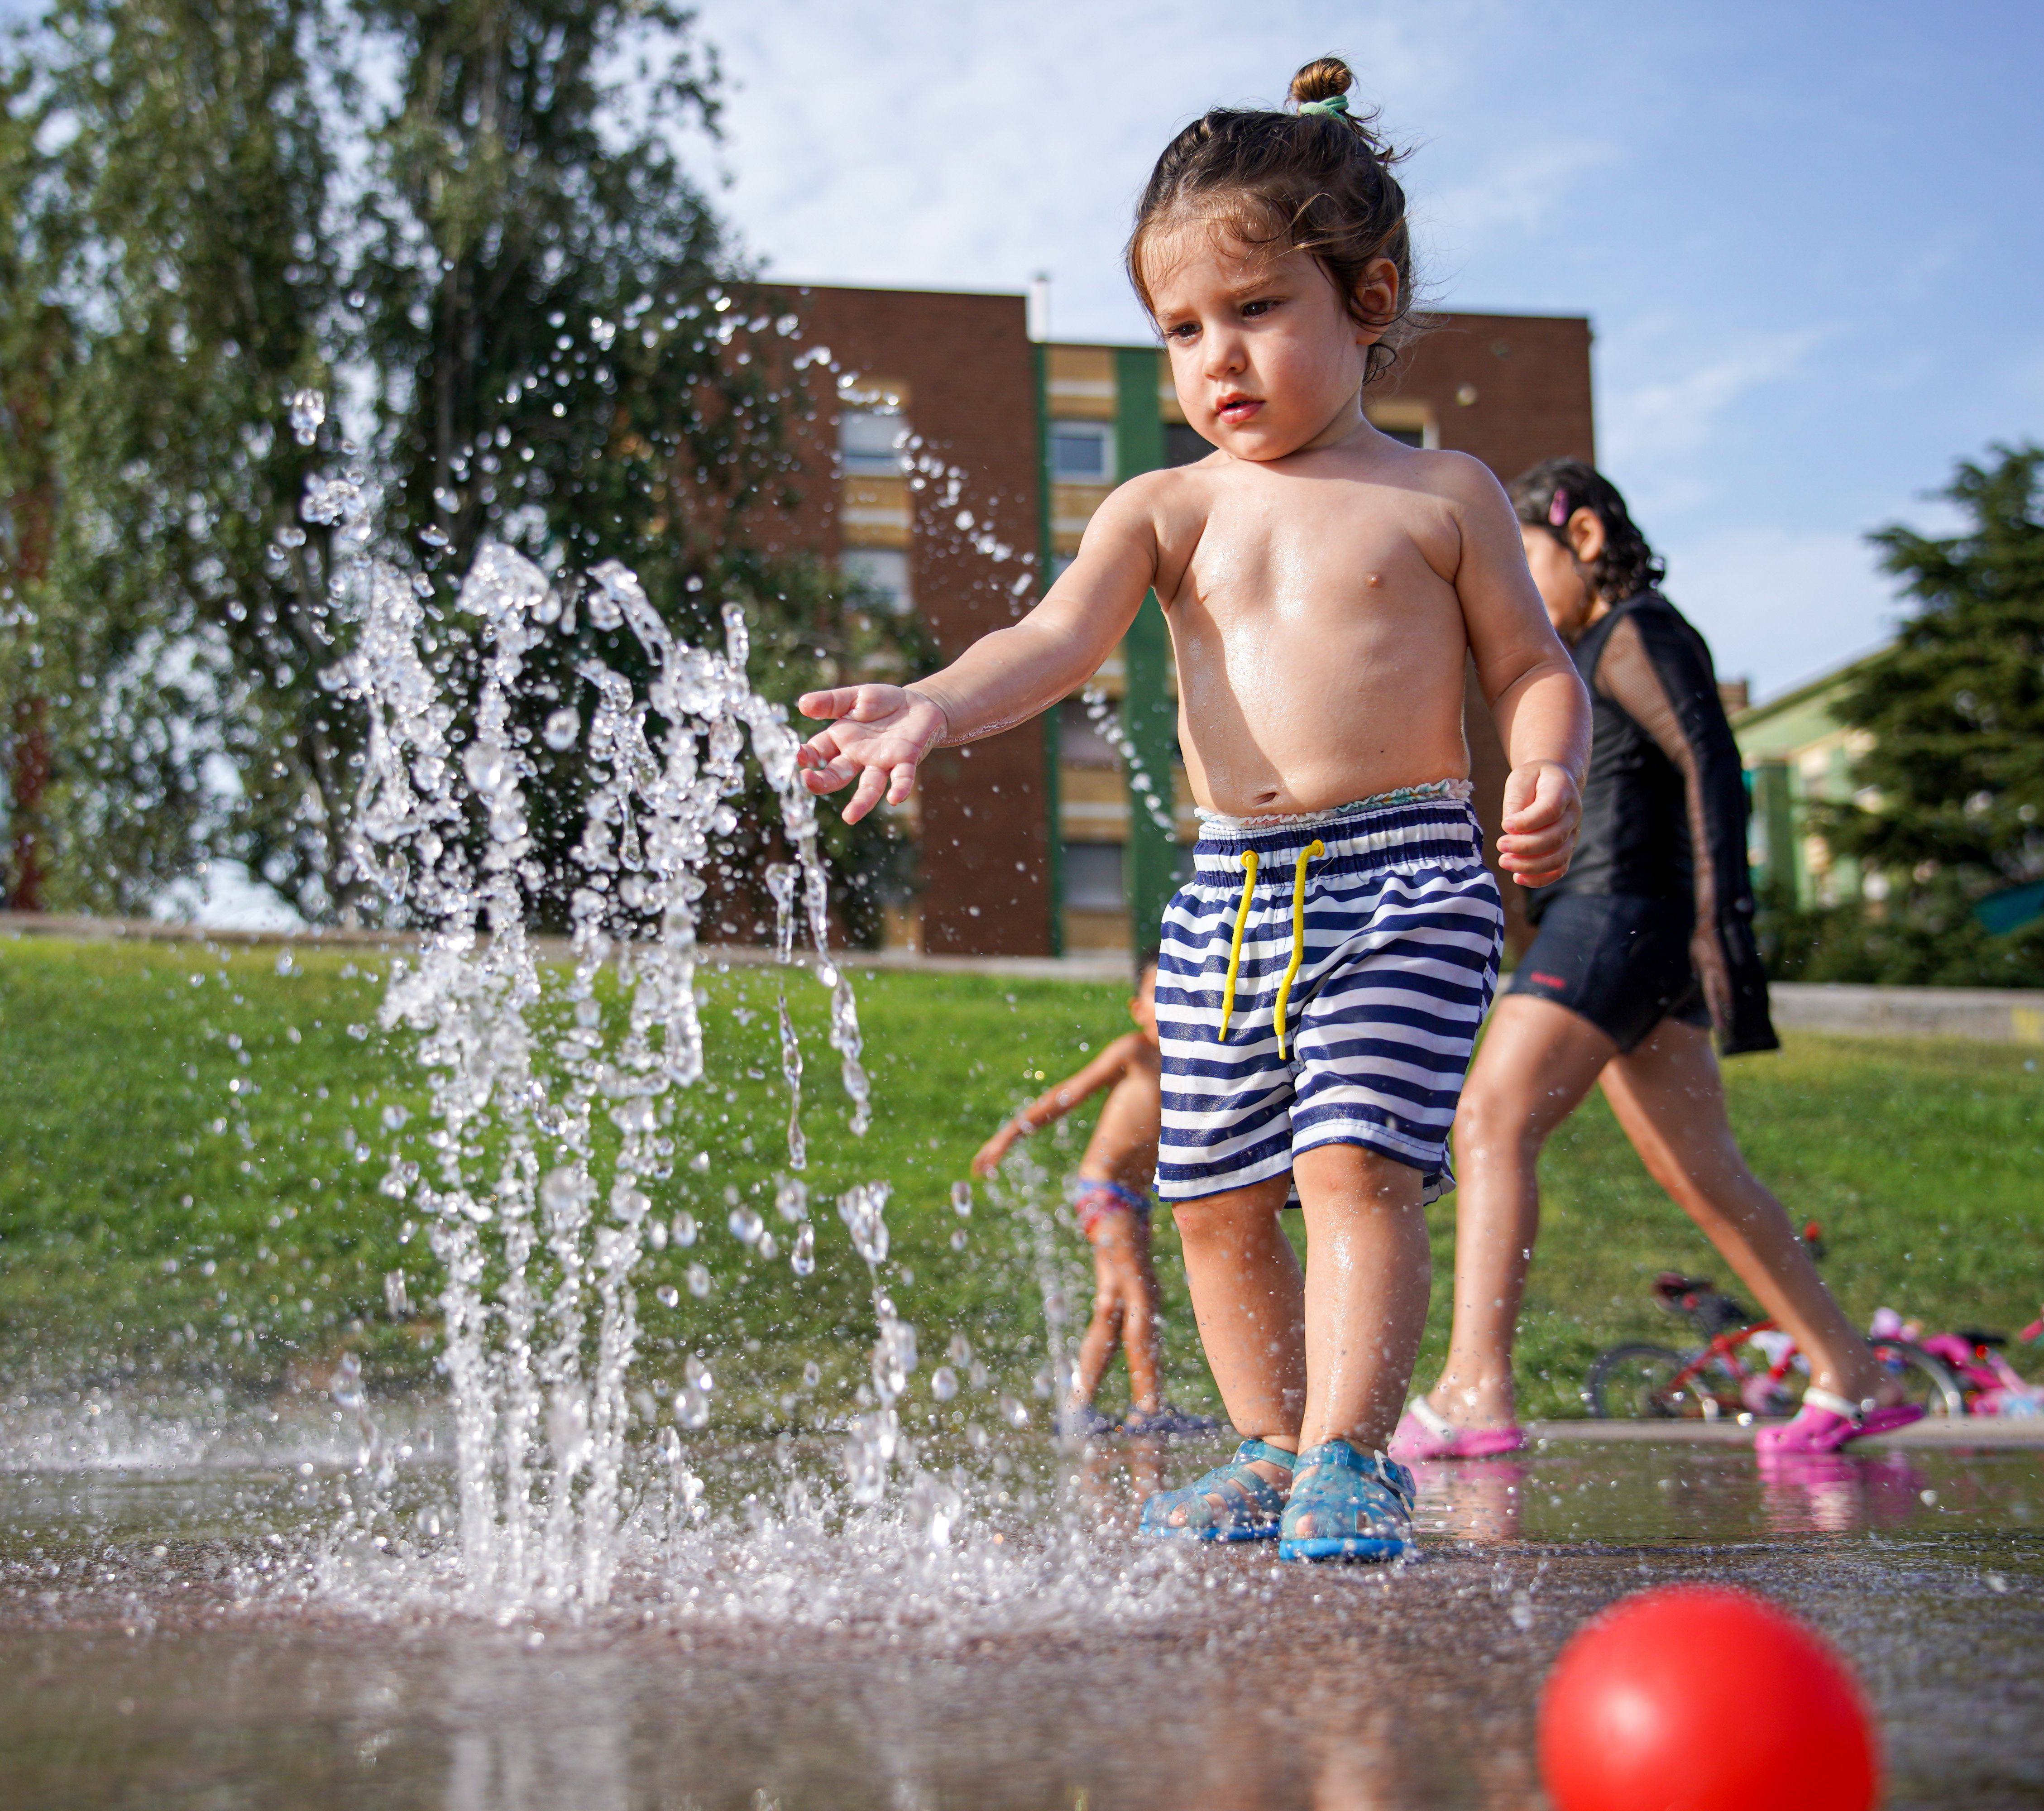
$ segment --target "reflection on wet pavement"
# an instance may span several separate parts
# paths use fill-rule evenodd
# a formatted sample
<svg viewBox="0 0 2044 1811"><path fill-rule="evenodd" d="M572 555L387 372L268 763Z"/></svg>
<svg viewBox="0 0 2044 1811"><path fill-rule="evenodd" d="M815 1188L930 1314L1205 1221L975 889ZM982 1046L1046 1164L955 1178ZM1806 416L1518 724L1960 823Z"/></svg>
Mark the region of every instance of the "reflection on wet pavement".
<svg viewBox="0 0 2044 1811"><path fill-rule="evenodd" d="M2044 1468L2037 1453L1891 1452L1766 1463L1737 1448L1550 1444L1512 1458L1427 1467L1421 1477L1427 1559L1397 1571L1279 1567L1267 1545L1208 1550L1136 1541L1139 1496L1211 1463L1216 1448L1108 1441L1058 1452L1042 1441L925 1443L924 1465L957 1491L958 1513L924 1504L851 1525L801 1508L830 1455L782 1443L722 1449L706 1515L639 1542L613 1608L584 1623L455 1612L441 1522L447 1479L424 1425L398 1484L371 1517L347 1457L316 1427L165 1449L137 1434L90 1450L12 1446L38 1467L0 1474L0 1802L45 1807L436 1807L437 1811L1071 1807L1364 1808L1538 1804L1531 1739L1538 1682L1566 1635L1604 1602L1649 1583L1706 1575L1767 1591L1818 1625L1853 1660L1885 1721L1892 1805L2018 1805L2044 1801Z"/></svg>

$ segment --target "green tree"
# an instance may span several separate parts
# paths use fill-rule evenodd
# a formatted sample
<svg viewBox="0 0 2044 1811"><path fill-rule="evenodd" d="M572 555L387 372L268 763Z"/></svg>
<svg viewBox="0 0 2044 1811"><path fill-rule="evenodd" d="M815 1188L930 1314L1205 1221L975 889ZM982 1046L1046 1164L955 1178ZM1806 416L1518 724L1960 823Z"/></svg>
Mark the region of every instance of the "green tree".
<svg viewBox="0 0 2044 1811"><path fill-rule="evenodd" d="M317 825L346 789L345 740L316 679L329 652L317 617L325 582L317 540L279 559L271 537L289 517L311 457L284 429L287 395L325 377L336 257L324 225L333 167L314 85L323 23L307 0L57 0L8 71L13 132L61 129L27 186L17 225L26 252L9 286L10 333L60 317L67 328L68 360L44 387L50 523L47 578L33 601L52 761L45 799L54 902L136 910L214 857L236 856L296 894L318 864ZM10 508L33 488L34 474L9 473Z"/></svg>
<svg viewBox="0 0 2044 1811"><path fill-rule="evenodd" d="M1962 533L1938 538L1895 524L1873 535L1886 567L1920 605L1885 652L1865 666L1838 707L1842 721L1871 736L1871 748L1855 764L1856 800L1826 809L1819 823L1835 847L1855 856L1886 881L1888 893L1877 913L1853 906L1772 917L1762 932L1773 948L1773 970L1785 978L1958 985L2044 986L2044 923L1992 936L1971 910L1983 894L2044 876L2044 448L1997 446L1989 463L1961 462L1944 495L1969 518Z"/></svg>
<svg viewBox="0 0 2044 1811"><path fill-rule="evenodd" d="M1830 829L1838 845L1897 880L1919 886L1949 871L1970 893L2031 879L2044 871L2044 497L2039 494L2044 448L1998 448L1993 463L1961 463L1944 494L1971 518L1964 533L1939 539L1895 524L1871 536L1919 609L1903 626L1890 650L1867 665L1840 706L1843 720L1874 738L1854 777L1875 798L1836 813Z"/></svg>

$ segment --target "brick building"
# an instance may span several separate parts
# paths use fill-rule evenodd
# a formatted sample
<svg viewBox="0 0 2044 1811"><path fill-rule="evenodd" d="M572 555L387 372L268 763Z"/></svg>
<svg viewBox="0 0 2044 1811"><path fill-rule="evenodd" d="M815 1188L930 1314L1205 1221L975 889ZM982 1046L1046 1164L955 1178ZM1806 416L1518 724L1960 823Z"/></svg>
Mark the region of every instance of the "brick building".
<svg viewBox="0 0 2044 1811"><path fill-rule="evenodd" d="M1093 510L1113 486L1142 471L1204 456L1207 445L1183 421L1157 347L1034 344L1028 339L1023 297L814 287L801 293L807 338L835 380L823 390L805 464L834 467L832 483L812 487L795 521L801 538L920 617L947 656L1024 613L1038 594L1039 571L1062 569ZM921 852L920 897L889 917L889 937L936 954L1041 954L1130 947L1132 925L1153 923L1173 885L1193 821L1176 753L1174 689L1166 625L1154 598L1089 690L1037 722L931 759L911 812ZM1457 314L1442 317L1366 405L1373 421L1412 444L1468 451L1506 479L1543 457L1594 456L1588 321L1577 317ZM1486 714L1470 721L1479 811L1494 826L1504 761ZM1117 723L1135 763L1151 779L1155 808L1135 802L1108 734Z"/></svg>

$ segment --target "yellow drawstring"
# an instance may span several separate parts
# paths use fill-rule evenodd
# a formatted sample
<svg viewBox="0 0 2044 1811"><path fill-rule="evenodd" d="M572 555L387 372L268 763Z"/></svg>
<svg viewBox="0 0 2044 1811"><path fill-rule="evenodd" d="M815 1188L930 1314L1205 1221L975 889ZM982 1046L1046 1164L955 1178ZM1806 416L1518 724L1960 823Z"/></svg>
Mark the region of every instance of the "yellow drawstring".
<svg viewBox="0 0 2044 1811"><path fill-rule="evenodd" d="M1286 1055L1286 1009L1289 991L1302 960L1304 941L1304 890L1308 860L1325 856L1324 844L1317 839L1299 854L1296 863L1293 913L1293 934L1290 959L1278 990L1274 1017L1280 1057Z"/></svg>
<svg viewBox="0 0 2044 1811"><path fill-rule="evenodd" d="M1237 909L1227 972L1217 1041L1225 1042L1233 1005L1241 948L1247 917L1250 911L1258 863L1258 853L1254 850L1245 851L1239 859L1245 871L1245 879Z"/></svg>

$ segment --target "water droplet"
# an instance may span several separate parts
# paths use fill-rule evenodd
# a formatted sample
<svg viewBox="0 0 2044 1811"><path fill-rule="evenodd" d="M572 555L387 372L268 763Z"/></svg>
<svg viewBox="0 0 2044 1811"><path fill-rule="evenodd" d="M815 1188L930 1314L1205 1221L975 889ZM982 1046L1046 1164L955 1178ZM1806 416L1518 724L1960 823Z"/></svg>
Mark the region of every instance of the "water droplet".
<svg viewBox="0 0 2044 1811"><path fill-rule="evenodd" d="M294 438L299 445L310 447L317 442L319 429L326 419L326 403L322 392L306 387L295 391L290 398L288 406L290 425Z"/></svg>
<svg viewBox="0 0 2044 1811"><path fill-rule="evenodd" d="M782 1218L790 1222L798 1222L806 1218L808 1213L807 1187L805 1183L797 1179L787 1179L778 1183L776 1192L776 1206Z"/></svg>
<svg viewBox="0 0 2044 1811"><path fill-rule="evenodd" d="M705 1150L694 1155L690 1160L690 1169L697 1174L706 1174L712 1165L709 1153Z"/></svg>
<svg viewBox="0 0 2044 1811"><path fill-rule="evenodd" d="M951 1185L951 1200L954 1212L961 1218L970 1218L973 1210L972 1188L970 1182L961 1181Z"/></svg>
<svg viewBox="0 0 2044 1811"><path fill-rule="evenodd" d="M401 1104L393 1103L384 1106L381 1116L382 1123L386 1130L394 1132L402 1129L407 1122L409 1117L408 1110Z"/></svg>
<svg viewBox="0 0 2044 1811"><path fill-rule="evenodd" d="M579 715L572 706L563 706L551 713L544 721L541 736L548 748L559 752L571 748L579 737L581 729Z"/></svg>
<svg viewBox="0 0 2044 1811"><path fill-rule="evenodd" d="M670 1224L673 1242L678 1247L686 1248L695 1243L698 1232L697 1223L692 1214L686 1211L679 1211L674 1215Z"/></svg>
<svg viewBox="0 0 2044 1811"><path fill-rule="evenodd" d="M801 1375L805 1386L813 1389L820 1382L820 1368L814 1360L805 1363Z"/></svg>
<svg viewBox="0 0 2044 1811"><path fill-rule="evenodd" d="M1030 1412L1026 1405L1014 1398L1004 1394L999 1399L998 1408L1002 1417L1012 1427L1019 1429L1027 1426L1030 1420Z"/></svg>
<svg viewBox="0 0 2044 1811"><path fill-rule="evenodd" d="M656 1288L655 1295L661 1304L670 1309L678 1306L679 1300L678 1290L671 1284L663 1284Z"/></svg>
<svg viewBox="0 0 2044 1811"><path fill-rule="evenodd" d="M690 1266L686 1274L687 1286L692 1294L700 1299L708 1298L712 1286L710 1275L705 1267L698 1263Z"/></svg>
<svg viewBox="0 0 2044 1811"><path fill-rule="evenodd" d="M747 1245L754 1244L759 1240L764 1230L764 1223L760 1215L749 1206L740 1206L732 1209L728 1217L728 1225L733 1236Z"/></svg>
<svg viewBox="0 0 2044 1811"><path fill-rule="evenodd" d="M713 1375L699 1355L690 1354L685 1361L684 1374L691 1386L706 1393L715 1390Z"/></svg>
<svg viewBox="0 0 2044 1811"><path fill-rule="evenodd" d="M805 1277L812 1274L815 1268L813 1223L804 1223L790 1255L791 1269L797 1277Z"/></svg>
<svg viewBox="0 0 2044 1811"><path fill-rule="evenodd" d="M963 1228L955 1230L951 1234L950 1242L951 1249L955 1252L963 1252L966 1248L970 1237Z"/></svg>
<svg viewBox="0 0 2044 1811"><path fill-rule="evenodd" d="M932 1395L939 1402L949 1402L957 1395L959 1385L955 1374L947 1365L938 1368L932 1375L930 1385Z"/></svg>

